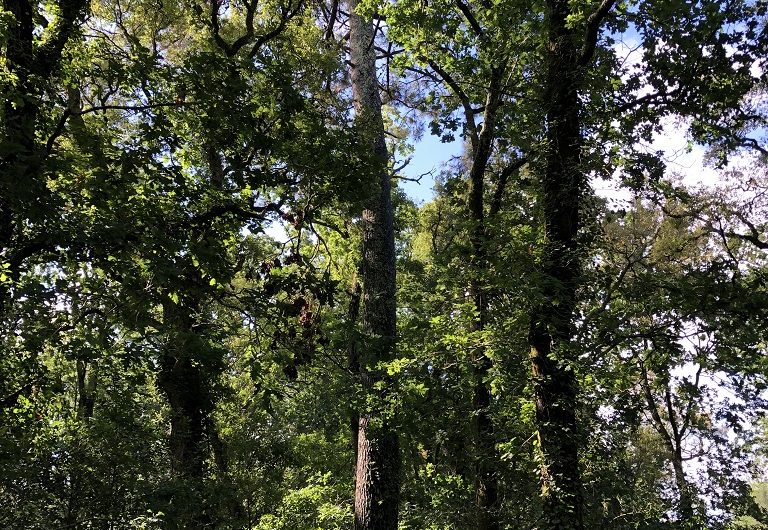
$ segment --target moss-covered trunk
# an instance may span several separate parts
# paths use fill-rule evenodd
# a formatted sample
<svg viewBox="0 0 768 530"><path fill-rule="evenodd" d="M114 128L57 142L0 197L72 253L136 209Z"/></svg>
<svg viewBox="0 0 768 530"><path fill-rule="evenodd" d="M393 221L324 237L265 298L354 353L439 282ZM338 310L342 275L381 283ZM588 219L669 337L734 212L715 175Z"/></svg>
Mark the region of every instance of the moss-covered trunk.
<svg viewBox="0 0 768 530"><path fill-rule="evenodd" d="M545 236L544 254L540 269L542 285L540 302L533 312L529 337L534 387L538 436L543 457L541 471L543 514L542 529L583 529L581 489L578 461L578 437L576 420L577 400L577 383L573 372L574 356L570 343L572 333L576 291L580 266L578 256L579 211L586 182L580 164L581 140L578 93L578 53L571 30L565 23L570 12L567 0L549 0L548 22L549 28L546 61L545 95L547 134L547 153L541 179L541 201L543 209Z"/></svg>

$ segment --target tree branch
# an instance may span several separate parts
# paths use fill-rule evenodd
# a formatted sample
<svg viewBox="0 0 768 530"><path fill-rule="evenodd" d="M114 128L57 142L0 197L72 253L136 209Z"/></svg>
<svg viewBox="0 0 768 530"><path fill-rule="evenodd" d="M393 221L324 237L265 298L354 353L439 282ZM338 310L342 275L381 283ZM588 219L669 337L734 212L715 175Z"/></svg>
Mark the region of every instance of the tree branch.
<svg viewBox="0 0 768 530"><path fill-rule="evenodd" d="M249 53L249 58L254 58L255 56L263 45L272 40L282 33L288 22L300 12L303 6L303 1L300 0L292 10L290 7L281 10L281 15L280 20L276 28L258 37Z"/></svg>
<svg viewBox="0 0 768 530"><path fill-rule="evenodd" d="M214 41L227 56L231 56L230 48L227 42L220 36L219 11L220 4L218 0L210 0L210 22Z"/></svg>
<svg viewBox="0 0 768 530"><path fill-rule="evenodd" d="M591 14L587 20L587 27L584 44L581 51L580 56L577 62L578 66L586 66L593 58L598 38L600 28L604 20L616 2L616 0L603 0L601 4L595 12Z"/></svg>
<svg viewBox="0 0 768 530"><path fill-rule="evenodd" d="M478 132L474 117L475 114L471 105L470 99L452 76L433 60L421 58L427 62L432 69L451 90L461 103L463 108L473 150L477 149L479 139Z"/></svg>
<svg viewBox="0 0 768 530"><path fill-rule="evenodd" d="M483 37L484 33L482 28L479 24L477 20L471 10L469 6L461 0L455 0L456 3L460 11L462 12L470 26L474 32L478 37Z"/></svg>
<svg viewBox="0 0 768 530"><path fill-rule="evenodd" d="M680 435L684 436L688 429L692 415L693 404L695 400L695 396L692 396L689 401L687 405L682 426L680 431ZM703 370L703 364L700 364L695 376L693 386L698 389L700 380L700 377Z"/></svg>
<svg viewBox="0 0 768 530"><path fill-rule="evenodd" d="M493 217L497 215L501 208L504 192L508 181L511 176L528 162L528 157L524 156L506 167L499 176L499 180L492 199L490 207L490 216Z"/></svg>
<svg viewBox="0 0 768 530"><path fill-rule="evenodd" d="M650 384L647 371L644 364L644 360L642 358L638 364L641 370L642 378L641 383L650 413L654 421L656 429L672 451L674 447L672 439L669 433L665 427L662 419L659 414L656 404L651 391Z"/></svg>
<svg viewBox="0 0 768 530"><path fill-rule="evenodd" d="M258 6L258 0L254 0L251 2L245 2L246 10L246 32L233 43L230 48L231 54L234 55L244 46L252 40L254 35L254 18L256 9Z"/></svg>
<svg viewBox="0 0 768 530"><path fill-rule="evenodd" d="M339 0L333 0L330 14L325 34L325 39L329 40L333 37L334 33L334 28L337 16L338 16Z"/></svg>
<svg viewBox="0 0 768 530"><path fill-rule="evenodd" d="M3 397L0 401L0 409L4 409L9 408L13 406L17 403L19 397L24 393L32 388L36 384L43 380L46 376L43 374L27 383L14 392L7 396Z"/></svg>
<svg viewBox="0 0 768 530"><path fill-rule="evenodd" d="M75 30L77 22L85 16L89 4L89 0L63 0L59 5L59 13L56 24L52 30L52 34L35 53L35 65L36 73L47 79L58 69L63 49Z"/></svg>

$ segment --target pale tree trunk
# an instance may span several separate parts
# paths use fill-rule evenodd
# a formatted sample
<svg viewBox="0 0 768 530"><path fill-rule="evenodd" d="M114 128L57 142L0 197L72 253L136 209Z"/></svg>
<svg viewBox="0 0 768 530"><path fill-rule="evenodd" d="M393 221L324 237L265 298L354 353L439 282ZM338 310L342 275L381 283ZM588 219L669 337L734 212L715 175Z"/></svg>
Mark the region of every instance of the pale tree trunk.
<svg viewBox="0 0 768 530"><path fill-rule="evenodd" d="M375 369L376 362L393 358L396 330L394 229L390 178L386 165L388 157L376 73L373 24L355 13L357 1L350 0L350 55L352 66L352 84L357 126L380 167L377 172L377 180L363 213L363 259L361 275L363 286L363 340L359 358L361 379L370 391L374 381L382 377ZM398 518L400 459L398 438L381 411L369 409L360 413L358 425L358 440L354 506L356 530L396 530Z"/></svg>
<svg viewBox="0 0 768 530"><path fill-rule="evenodd" d="M676 452L673 458L673 466L676 486L678 490L678 515L682 528L695 528L697 523L694 519L694 514L693 498L691 488L685 475L682 456L680 452Z"/></svg>

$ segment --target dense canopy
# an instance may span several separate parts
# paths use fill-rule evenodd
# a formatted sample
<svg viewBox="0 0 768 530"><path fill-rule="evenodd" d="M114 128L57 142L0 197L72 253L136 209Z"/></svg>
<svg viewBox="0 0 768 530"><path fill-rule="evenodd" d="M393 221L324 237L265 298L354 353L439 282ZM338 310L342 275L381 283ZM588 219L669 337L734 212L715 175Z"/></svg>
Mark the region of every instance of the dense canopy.
<svg viewBox="0 0 768 530"><path fill-rule="evenodd" d="M0 529L403 530L768 529L768 4L763 0L396 0L3 0L0 17L0 281Z"/></svg>

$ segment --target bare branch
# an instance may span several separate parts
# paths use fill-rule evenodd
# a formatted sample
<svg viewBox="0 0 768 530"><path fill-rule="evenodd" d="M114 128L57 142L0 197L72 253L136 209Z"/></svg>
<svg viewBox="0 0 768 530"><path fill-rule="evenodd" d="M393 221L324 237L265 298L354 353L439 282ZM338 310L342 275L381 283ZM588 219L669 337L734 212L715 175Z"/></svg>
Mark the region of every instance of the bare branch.
<svg viewBox="0 0 768 530"><path fill-rule="evenodd" d="M338 14L339 4L339 0L333 0L332 5L331 12L329 18L328 23L325 34L325 39L330 40L334 35L334 28Z"/></svg>
<svg viewBox="0 0 768 530"><path fill-rule="evenodd" d="M670 449L674 451L674 447L672 439L669 433L665 427L664 423L658 411L657 406L652 394L647 370L645 367L644 361L642 358L638 364L640 368L642 376L641 385L642 386L650 414L654 421L654 426Z"/></svg>
<svg viewBox="0 0 768 530"><path fill-rule="evenodd" d="M686 410L684 416L683 424L680 431L680 437L684 436L688 429L692 415L693 406L696 399L696 396L691 396L687 405ZM701 374L703 370L703 364L700 364L698 369L696 373L693 385L696 389L699 387L700 379Z"/></svg>

